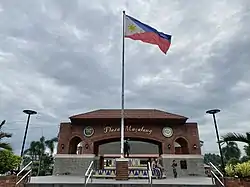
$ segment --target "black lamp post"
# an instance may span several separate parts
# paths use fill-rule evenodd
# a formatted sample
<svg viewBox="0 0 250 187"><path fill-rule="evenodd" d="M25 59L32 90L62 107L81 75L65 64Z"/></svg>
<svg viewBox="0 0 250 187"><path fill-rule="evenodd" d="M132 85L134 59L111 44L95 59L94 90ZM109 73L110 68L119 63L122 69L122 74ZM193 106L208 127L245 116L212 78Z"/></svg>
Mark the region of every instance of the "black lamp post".
<svg viewBox="0 0 250 187"><path fill-rule="evenodd" d="M21 153L21 158L23 156L24 148L27 135L28 128L30 119L30 116L33 115L37 114L37 112L32 110L23 110L24 113L28 115L28 117L27 121L24 135L22 144Z"/></svg>
<svg viewBox="0 0 250 187"><path fill-rule="evenodd" d="M221 145L219 135L217 124L215 114L220 112L220 110L218 109L214 109L206 111L207 114L211 114L213 115L213 119L216 132L217 140L217 141L219 148L221 160L221 162L223 174L225 174L225 166L223 157Z"/></svg>

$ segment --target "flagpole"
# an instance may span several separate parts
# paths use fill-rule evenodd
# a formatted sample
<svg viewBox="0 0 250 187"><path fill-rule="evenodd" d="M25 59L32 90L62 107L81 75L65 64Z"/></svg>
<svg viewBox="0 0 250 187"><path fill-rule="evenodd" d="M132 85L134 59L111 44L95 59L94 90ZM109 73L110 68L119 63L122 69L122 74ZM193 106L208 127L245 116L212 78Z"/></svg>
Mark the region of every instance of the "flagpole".
<svg viewBox="0 0 250 187"><path fill-rule="evenodd" d="M124 10L123 12L123 26L122 43L122 78L121 76L122 82L121 99L121 131L120 129L121 135L121 158L125 157L124 156L124 87L125 87L124 83L125 71L124 73L125 59L125 17L126 15Z"/></svg>

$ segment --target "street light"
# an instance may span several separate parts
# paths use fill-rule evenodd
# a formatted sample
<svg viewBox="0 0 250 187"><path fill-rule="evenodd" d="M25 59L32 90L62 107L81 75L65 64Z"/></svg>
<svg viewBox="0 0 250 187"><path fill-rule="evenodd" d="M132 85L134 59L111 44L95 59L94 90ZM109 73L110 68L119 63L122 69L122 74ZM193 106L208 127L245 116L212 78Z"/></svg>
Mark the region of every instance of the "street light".
<svg viewBox="0 0 250 187"><path fill-rule="evenodd" d="M211 114L213 115L213 119L216 132L217 140L217 141L219 148L221 160L222 169L223 171L223 175L225 172L225 166L223 157L222 150L220 142L219 134L216 120L215 115L215 114L220 112L220 110L218 109L214 109L206 111L207 114Z"/></svg>
<svg viewBox="0 0 250 187"><path fill-rule="evenodd" d="M28 115L28 117L27 121L24 135L22 144L21 153L21 158L23 156L24 148L27 134L30 118L31 114L32 115L38 114L36 113L38 112L31 110L23 110L24 113Z"/></svg>

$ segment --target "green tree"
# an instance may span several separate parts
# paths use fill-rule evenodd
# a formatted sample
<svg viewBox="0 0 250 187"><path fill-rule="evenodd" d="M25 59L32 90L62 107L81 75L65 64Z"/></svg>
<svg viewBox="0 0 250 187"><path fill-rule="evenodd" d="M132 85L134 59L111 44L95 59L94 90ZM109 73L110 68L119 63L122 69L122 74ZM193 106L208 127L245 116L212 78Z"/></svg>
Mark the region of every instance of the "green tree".
<svg viewBox="0 0 250 187"><path fill-rule="evenodd" d="M56 137L49 140L46 140L45 143L46 147L49 149L51 157L53 155L55 148L55 143L58 142L58 138Z"/></svg>
<svg viewBox="0 0 250 187"><path fill-rule="evenodd" d="M227 165L231 165L229 164L234 165L235 165L241 162L239 159L234 158L230 158L227 162Z"/></svg>
<svg viewBox="0 0 250 187"><path fill-rule="evenodd" d="M240 161L242 162L246 162L250 160L250 157L248 156L245 156L241 157Z"/></svg>
<svg viewBox="0 0 250 187"><path fill-rule="evenodd" d="M221 157L219 155L210 153L206 153L204 156L204 162L207 164L209 164L209 162L213 163L216 167L219 167L221 164Z"/></svg>
<svg viewBox="0 0 250 187"><path fill-rule="evenodd" d="M2 128L6 121L5 120L1 122L0 127L0 150L4 149L8 150L12 150L12 148L9 143L3 142L4 137L5 138L9 138L12 137L12 134L8 133L2 131Z"/></svg>
<svg viewBox="0 0 250 187"><path fill-rule="evenodd" d="M248 144L244 146L244 150L247 156L250 156L250 132L248 132L244 135L245 134L235 133L227 133L226 135L222 136L222 138L221 142L241 142L246 144Z"/></svg>
<svg viewBox="0 0 250 187"><path fill-rule="evenodd" d="M24 160L25 164L30 163L28 162L33 161L32 175L43 175L52 174L53 166L54 163L53 154L55 147L55 142L57 142L57 138L53 138L48 140L47 141L43 135L39 140L40 141L32 141L29 148L24 152L25 155ZM49 149L49 153L46 153L46 149Z"/></svg>
<svg viewBox="0 0 250 187"><path fill-rule="evenodd" d="M235 158L235 159L239 160L241 156L241 152L236 142L233 142L229 141L231 142L226 142L226 146L222 147L222 151L223 157L224 157L226 162L228 162L231 158Z"/></svg>
<svg viewBox="0 0 250 187"><path fill-rule="evenodd" d="M9 171L14 169L20 165L21 161L21 160L20 156L15 155L12 151L8 150L1 150L0 153L0 174L3 174Z"/></svg>

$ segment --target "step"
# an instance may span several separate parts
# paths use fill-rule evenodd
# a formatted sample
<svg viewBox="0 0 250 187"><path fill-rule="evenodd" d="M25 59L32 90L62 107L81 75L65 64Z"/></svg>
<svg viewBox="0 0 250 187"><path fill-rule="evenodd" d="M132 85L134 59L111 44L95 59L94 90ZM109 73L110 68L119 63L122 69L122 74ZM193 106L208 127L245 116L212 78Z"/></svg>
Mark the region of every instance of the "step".
<svg viewBox="0 0 250 187"><path fill-rule="evenodd" d="M40 177L31 177L31 181L24 186L28 187L78 187L83 187L84 185L85 180L83 176L42 176ZM216 185L212 184L212 182L211 178L205 177L181 177L183 178L179 178L173 179L175 178L159 179L154 179L153 182L152 187L216 187ZM131 179L127 181L119 181L112 179L93 179L93 181L88 181L90 182L86 185L89 187L144 187L149 187L149 184L147 179Z"/></svg>

